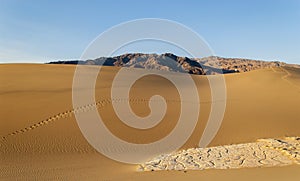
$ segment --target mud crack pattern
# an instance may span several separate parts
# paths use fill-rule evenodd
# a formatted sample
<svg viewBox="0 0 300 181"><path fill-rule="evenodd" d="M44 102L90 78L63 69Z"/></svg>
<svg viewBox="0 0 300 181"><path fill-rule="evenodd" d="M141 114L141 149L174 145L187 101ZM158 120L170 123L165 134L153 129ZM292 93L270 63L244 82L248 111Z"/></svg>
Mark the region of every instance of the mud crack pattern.
<svg viewBox="0 0 300 181"><path fill-rule="evenodd" d="M300 137L287 137L282 139L260 139L253 143L249 143L232 145L221 146L206 148L193 148L165 155L161 155L139 166L138 170L143 171L173 170L192 170L215 169L246 168L255 167L263 167L282 166L294 164L300 164Z"/></svg>

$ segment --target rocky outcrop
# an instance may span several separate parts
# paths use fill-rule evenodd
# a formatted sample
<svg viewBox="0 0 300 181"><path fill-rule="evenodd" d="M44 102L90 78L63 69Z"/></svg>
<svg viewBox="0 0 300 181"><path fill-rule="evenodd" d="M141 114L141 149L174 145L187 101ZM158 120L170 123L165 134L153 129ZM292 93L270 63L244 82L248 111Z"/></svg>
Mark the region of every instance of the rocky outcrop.
<svg viewBox="0 0 300 181"><path fill-rule="evenodd" d="M255 60L235 58L225 58L213 56L209 57L201 58L195 58L181 57L170 53L160 54L162 55L154 54L131 53L129 54L124 54L119 56L111 57L102 57L92 60L81 61L77 60L73 61L66 61L50 62L50 64L76 64L97 65L127 67L162 70L176 72L187 73L201 75L207 75L228 73L245 72L257 69L275 67L282 66L286 64L281 62L276 61L270 62Z"/></svg>
<svg viewBox="0 0 300 181"><path fill-rule="evenodd" d="M285 66L286 64L282 62L276 61L266 62L268 61L256 60L247 59L237 58L225 58L214 56L210 56L212 57L207 57L199 59L200 58L194 59L198 62L204 65L215 67L218 66L223 69L228 70L235 70L239 72L245 72L258 69L276 67Z"/></svg>

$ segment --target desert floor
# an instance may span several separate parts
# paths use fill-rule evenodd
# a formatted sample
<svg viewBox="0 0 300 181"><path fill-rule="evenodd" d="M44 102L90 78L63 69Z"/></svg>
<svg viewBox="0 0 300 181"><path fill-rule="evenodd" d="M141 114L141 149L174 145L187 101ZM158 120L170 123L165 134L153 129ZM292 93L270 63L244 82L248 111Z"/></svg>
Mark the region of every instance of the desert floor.
<svg viewBox="0 0 300 181"><path fill-rule="evenodd" d="M158 93L167 100L168 109L162 122L150 130L141 130L129 128L119 120L111 105L110 90L113 78L119 69L115 67L103 67L99 75L95 89L95 106L83 105L77 109L72 107L72 84L74 71L77 66L69 65L13 64L1 64L0 69L0 164L0 180L13 180L17 179L34 180L51 180L55 179L70 180L189 180L211 179L228 180L300 180L299 164L281 167L250 168L234 169L215 169L192 171L163 171L145 172L137 171L139 165L126 164L114 161L98 153L84 138L75 120L74 111L85 113L96 107L108 129L116 136L129 142L138 143L149 143L160 139L168 134L175 126L179 115L180 99L177 91L169 81L158 76L147 76L137 81L131 89L129 103L136 114L143 117L149 115L148 101L151 96ZM285 67L257 70L245 73L225 75L227 90L227 100L218 100L226 102L226 111L220 130L209 146L214 146L253 142L263 138L279 138L289 136L300 136L300 116L299 112L300 92L300 69ZM197 125L191 136L181 149L193 148L197 146L209 116L211 103L211 94L207 78L203 76L192 76L197 86L201 104L200 115ZM95 71L97 67L90 66L90 72Z"/></svg>

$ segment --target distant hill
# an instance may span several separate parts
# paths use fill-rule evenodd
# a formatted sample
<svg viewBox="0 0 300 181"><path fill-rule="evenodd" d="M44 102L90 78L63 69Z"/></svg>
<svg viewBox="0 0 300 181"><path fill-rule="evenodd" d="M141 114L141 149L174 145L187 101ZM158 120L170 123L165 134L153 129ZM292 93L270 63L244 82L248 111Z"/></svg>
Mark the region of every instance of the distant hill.
<svg viewBox="0 0 300 181"><path fill-rule="evenodd" d="M84 61L80 60L64 61L59 61L49 62L49 64L71 64L94 65L114 66L125 67L129 67L161 70L186 73L202 75L208 75L224 73L230 73L245 72L257 69L275 67L283 66L287 64L277 61L268 62L266 61L246 59L236 58L225 58L214 56L207 57L203 58L195 58L181 57L170 53L160 54L129 53L118 56L112 57L102 57L92 60L88 60Z"/></svg>

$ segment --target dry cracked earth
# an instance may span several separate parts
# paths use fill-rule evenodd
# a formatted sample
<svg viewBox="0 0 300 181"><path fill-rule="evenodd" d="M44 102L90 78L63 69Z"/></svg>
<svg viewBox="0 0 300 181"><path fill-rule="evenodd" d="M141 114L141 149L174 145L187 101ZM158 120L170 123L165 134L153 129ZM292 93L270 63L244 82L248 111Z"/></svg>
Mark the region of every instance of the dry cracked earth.
<svg viewBox="0 0 300 181"><path fill-rule="evenodd" d="M193 148L165 155L162 155L147 162L139 166L138 170L143 171L175 170L192 170L215 169L223 169L238 168L282 166L294 164L300 164L300 137L287 137L282 139L260 139L253 143L249 143L232 145L221 146L206 148Z"/></svg>

